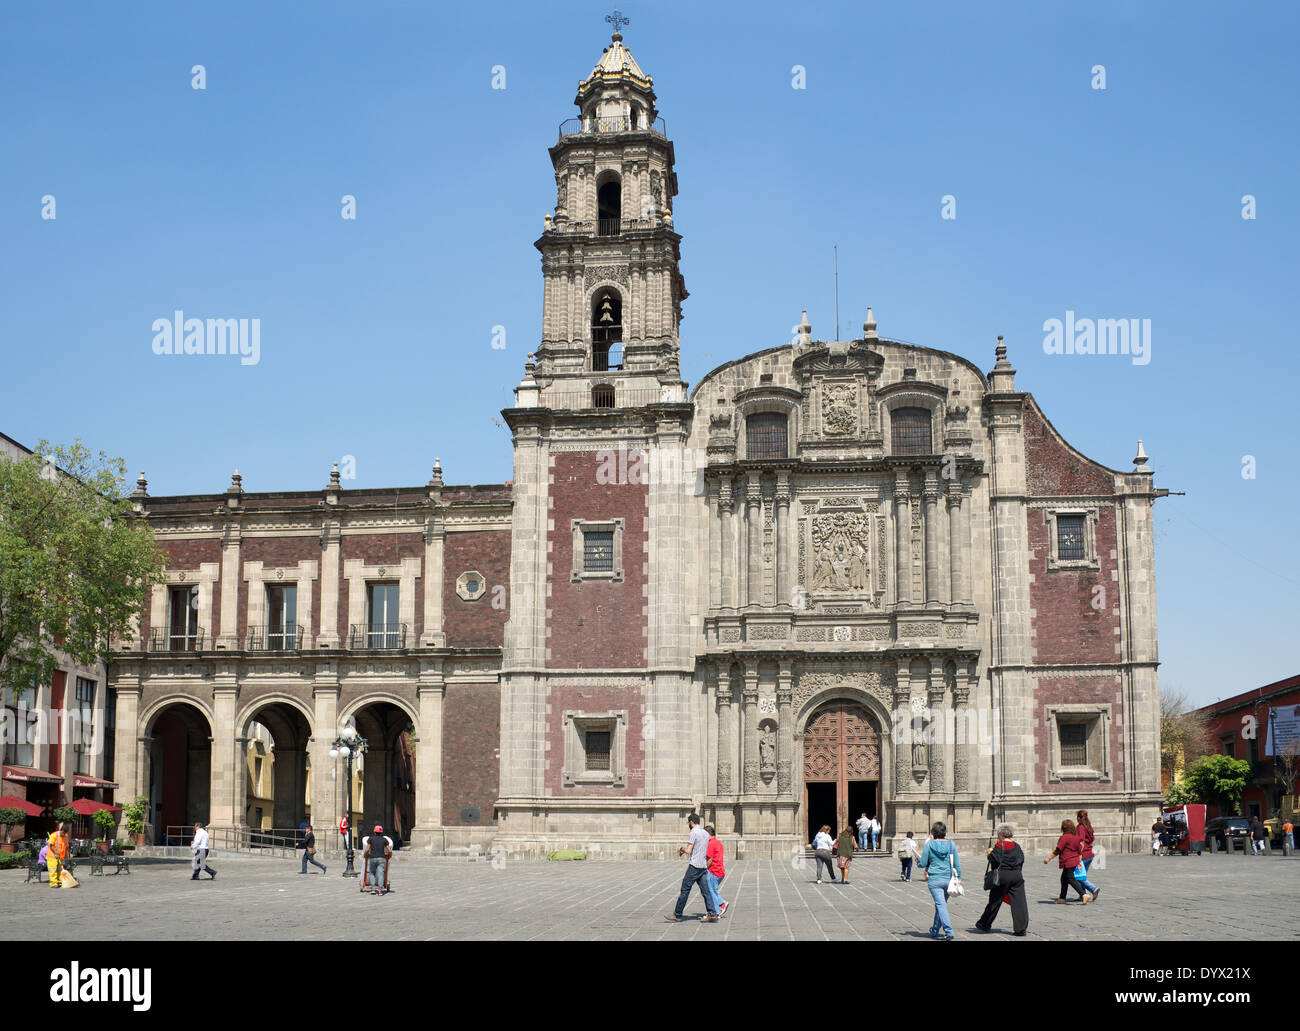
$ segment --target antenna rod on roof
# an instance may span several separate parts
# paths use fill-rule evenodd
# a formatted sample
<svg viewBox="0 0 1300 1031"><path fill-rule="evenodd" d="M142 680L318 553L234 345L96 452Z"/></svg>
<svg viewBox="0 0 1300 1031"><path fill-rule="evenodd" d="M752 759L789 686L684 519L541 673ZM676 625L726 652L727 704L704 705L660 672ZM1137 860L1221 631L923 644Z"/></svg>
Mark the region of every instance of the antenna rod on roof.
<svg viewBox="0 0 1300 1031"><path fill-rule="evenodd" d="M835 309L836 327L835 340L839 340L840 335L839 330L838 289L838 248L835 244L834 251L834 277Z"/></svg>

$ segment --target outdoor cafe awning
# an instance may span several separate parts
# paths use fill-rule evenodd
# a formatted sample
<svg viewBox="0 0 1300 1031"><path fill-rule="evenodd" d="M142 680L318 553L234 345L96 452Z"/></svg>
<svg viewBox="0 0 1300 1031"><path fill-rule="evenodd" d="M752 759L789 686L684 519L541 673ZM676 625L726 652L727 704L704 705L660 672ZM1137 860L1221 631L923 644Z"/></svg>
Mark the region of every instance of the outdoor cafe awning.
<svg viewBox="0 0 1300 1031"><path fill-rule="evenodd" d="M120 786L118 784L107 780L86 775L74 774L74 788L109 789L116 789Z"/></svg>
<svg viewBox="0 0 1300 1031"><path fill-rule="evenodd" d="M11 808L17 809L32 817L40 816L44 810L43 806L29 802L15 796L5 795L0 797L0 809Z"/></svg>
<svg viewBox="0 0 1300 1031"><path fill-rule="evenodd" d="M26 783L41 783L60 784L64 782L62 778L50 772L33 768L5 765L3 769L2 780Z"/></svg>
<svg viewBox="0 0 1300 1031"><path fill-rule="evenodd" d="M83 816L89 816L100 810L107 810L113 812L120 811L120 807L111 806L104 803L86 799L77 799L72 802L70 807Z"/></svg>

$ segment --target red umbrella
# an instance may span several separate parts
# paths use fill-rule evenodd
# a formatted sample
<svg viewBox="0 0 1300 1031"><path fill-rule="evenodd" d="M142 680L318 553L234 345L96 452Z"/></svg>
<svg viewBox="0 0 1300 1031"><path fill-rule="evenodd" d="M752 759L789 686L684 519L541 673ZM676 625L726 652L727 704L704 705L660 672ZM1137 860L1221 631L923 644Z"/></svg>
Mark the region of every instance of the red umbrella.
<svg viewBox="0 0 1300 1031"><path fill-rule="evenodd" d="M106 810L115 812L120 811L120 807L111 806L105 803L87 799L77 799L71 803L70 807L83 816L89 816L100 810Z"/></svg>
<svg viewBox="0 0 1300 1031"><path fill-rule="evenodd" d="M44 811L44 807L13 796L0 796L0 809L9 808L13 808L21 810L29 816L38 816Z"/></svg>

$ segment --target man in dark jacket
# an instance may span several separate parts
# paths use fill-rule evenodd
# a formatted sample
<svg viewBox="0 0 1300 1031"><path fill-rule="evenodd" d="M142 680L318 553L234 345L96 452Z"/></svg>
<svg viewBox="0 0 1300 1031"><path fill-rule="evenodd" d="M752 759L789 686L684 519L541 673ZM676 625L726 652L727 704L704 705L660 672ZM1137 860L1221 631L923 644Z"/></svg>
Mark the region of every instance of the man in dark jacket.
<svg viewBox="0 0 1300 1031"><path fill-rule="evenodd" d="M302 844L303 852L302 866L300 873L304 875L307 873L307 864L309 863L320 868L323 874L327 871L326 865L315 860L315 840L313 830L310 824L306 824L302 829L304 835Z"/></svg>
<svg viewBox="0 0 1300 1031"><path fill-rule="evenodd" d="M990 869L986 877L986 886L989 891L989 901L975 928L982 932L989 932L1004 901L1010 904L1014 936L1025 936L1028 924L1028 913L1023 876L1024 853L1013 839L1014 830L1010 824L1002 823L996 828L998 841L987 853ZM988 884L995 876L997 880L996 885Z"/></svg>
<svg viewBox="0 0 1300 1031"><path fill-rule="evenodd" d="M1252 843L1252 850L1254 854L1263 854L1267 848L1267 832L1257 815L1250 818L1250 835Z"/></svg>

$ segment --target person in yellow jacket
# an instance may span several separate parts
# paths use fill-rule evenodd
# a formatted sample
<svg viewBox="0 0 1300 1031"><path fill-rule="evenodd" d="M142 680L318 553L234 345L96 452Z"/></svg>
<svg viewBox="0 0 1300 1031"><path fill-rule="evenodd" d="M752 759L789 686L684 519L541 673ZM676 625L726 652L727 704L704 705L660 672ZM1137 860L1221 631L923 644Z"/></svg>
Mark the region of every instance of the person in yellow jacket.
<svg viewBox="0 0 1300 1031"><path fill-rule="evenodd" d="M63 865L68 856L69 840L64 824L60 821L56 830L49 835L46 861L49 881L50 886L56 888L61 887Z"/></svg>

